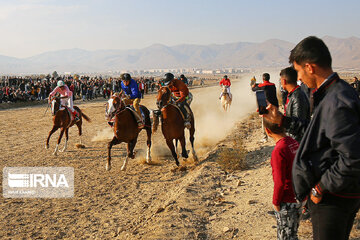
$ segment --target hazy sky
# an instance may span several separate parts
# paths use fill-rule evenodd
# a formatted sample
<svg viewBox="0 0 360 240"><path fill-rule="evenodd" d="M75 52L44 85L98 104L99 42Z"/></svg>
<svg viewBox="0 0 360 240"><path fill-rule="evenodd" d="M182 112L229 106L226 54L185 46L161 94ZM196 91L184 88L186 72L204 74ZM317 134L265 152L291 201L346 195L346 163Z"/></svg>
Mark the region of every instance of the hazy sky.
<svg viewBox="0 0 360 240"><path fill-rule="evenodd" d="M197 44L206 45L215 43L220 44L243 41L254 42L260 42L274 38L285 40L295 43L310 35L315 35L321 37L328 35L341 38L345 38L353 36L360 37L360 0L313 0L287 1L279 0L0 0L0 55L19 57L26 57L48 51L73 48L80 48L88 50L109 49L138 49L147 47L155 43L159 43L171 46L182 44Z"/></svg>

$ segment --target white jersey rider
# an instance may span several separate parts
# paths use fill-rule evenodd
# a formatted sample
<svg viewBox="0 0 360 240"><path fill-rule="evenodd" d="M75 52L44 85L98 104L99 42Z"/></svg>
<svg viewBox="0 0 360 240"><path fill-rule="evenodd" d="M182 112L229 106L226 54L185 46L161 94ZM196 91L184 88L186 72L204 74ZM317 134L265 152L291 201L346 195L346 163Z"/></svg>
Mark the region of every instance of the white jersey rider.
<svg viewBox="0 0 360 240"><path fill-rule="evenodd" d="M50 96L54 96L56 93L60 93L61 105L66 106L70 109L72 114L75 121L79 121L78 113L76 111L73 107L73 94L61 79L57 82L57 86L49 95L49 99L50 101Z"/></svg>

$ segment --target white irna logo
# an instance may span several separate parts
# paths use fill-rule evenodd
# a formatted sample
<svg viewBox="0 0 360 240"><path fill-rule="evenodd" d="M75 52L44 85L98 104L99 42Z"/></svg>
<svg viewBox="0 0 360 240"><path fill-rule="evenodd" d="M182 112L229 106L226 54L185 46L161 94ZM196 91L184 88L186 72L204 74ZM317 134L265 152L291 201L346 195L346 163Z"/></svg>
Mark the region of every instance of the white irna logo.
<svg viewBox="0 0 360 240"><path fill-rule="evenodd" d="M9 187L23 187L21 188L28 187L66 187L68 188L69 186L64 174L31 174L14 174L8 173L8 183Z"/></svg>

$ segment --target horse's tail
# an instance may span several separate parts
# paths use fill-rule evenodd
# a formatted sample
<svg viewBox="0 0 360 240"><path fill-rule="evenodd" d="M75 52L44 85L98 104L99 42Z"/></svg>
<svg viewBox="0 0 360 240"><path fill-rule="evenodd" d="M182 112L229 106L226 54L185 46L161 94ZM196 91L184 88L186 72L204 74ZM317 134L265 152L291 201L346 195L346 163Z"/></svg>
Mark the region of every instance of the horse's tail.
<svg viewBox="0 0 360 240"><path fill-rule="evenodd" d="M159 123L159 116L158 114L154 114L153 112L153 122L152 129L152 133L155 133L157 131Z"/></svg>
<svg viewBox="0 0 360 240"><path fill-rule="evenodd" d="M87 115L82 112L82 114L81 114L84 119L89 122L91 122L91 120Z"/></svg>
<svg viewBox="0 0 360 240"><path fill-rule="evenodd" d="M91 122L91 120L86 114L85 115L83 111L82 113L82 110L76 106L74 106L74 107L86 121Z"/></svg>

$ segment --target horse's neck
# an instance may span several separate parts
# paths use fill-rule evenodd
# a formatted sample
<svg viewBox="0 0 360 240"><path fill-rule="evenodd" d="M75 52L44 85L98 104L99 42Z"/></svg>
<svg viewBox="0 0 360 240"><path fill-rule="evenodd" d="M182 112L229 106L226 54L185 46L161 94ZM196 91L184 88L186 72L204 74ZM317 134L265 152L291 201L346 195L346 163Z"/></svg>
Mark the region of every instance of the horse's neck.
<svg viewBox="0 0 360 240"><path fill-rule="evenodd" d="M161 109L161 115L162 121L167 121L171 122L173 118L170 116L175 116L175 119L179 118L180 119L181 119L181 115L180 110L175 104L169 103L166 106Z"/></svg>

